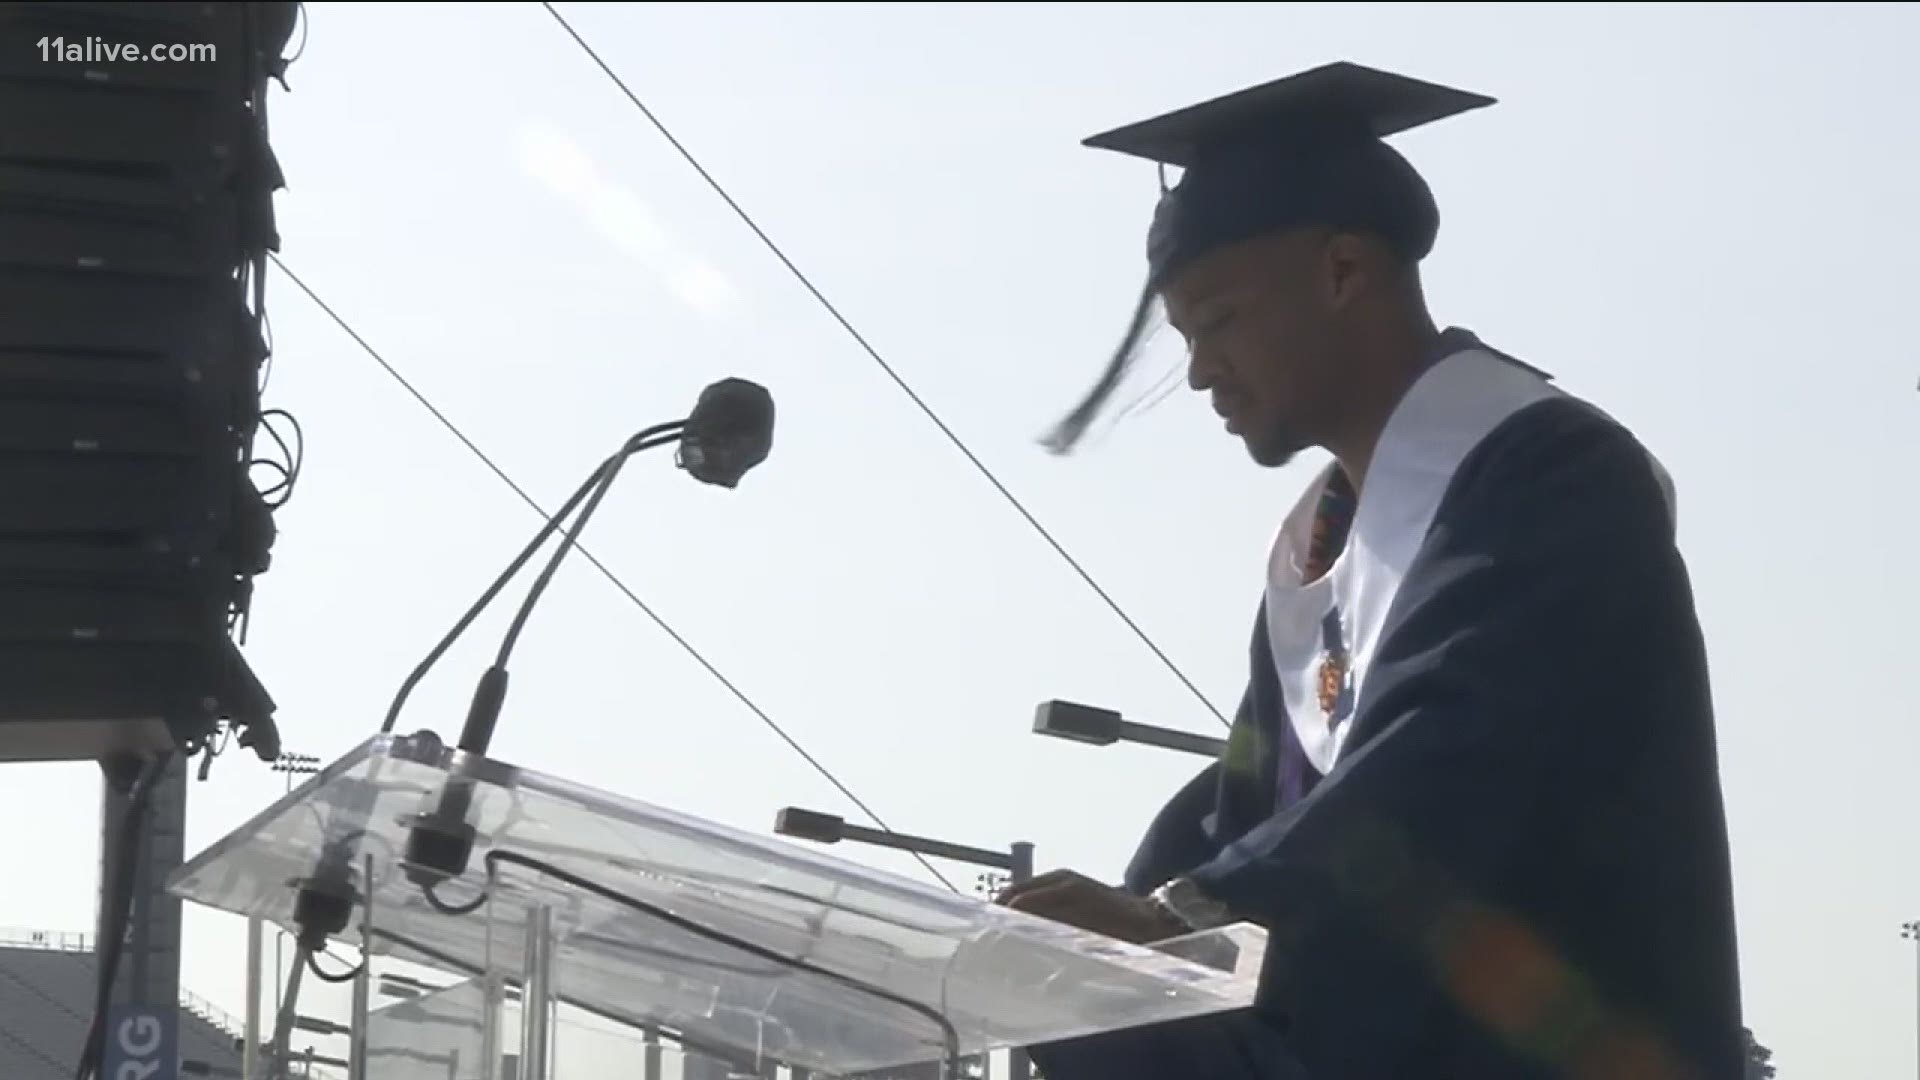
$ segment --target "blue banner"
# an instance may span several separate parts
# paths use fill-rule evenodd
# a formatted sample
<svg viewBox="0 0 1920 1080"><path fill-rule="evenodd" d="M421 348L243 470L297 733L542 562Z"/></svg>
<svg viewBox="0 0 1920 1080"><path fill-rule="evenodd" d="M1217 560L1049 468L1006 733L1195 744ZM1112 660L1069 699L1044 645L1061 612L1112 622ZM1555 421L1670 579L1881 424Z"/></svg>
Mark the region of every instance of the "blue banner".
<svg viewBox="0 0 1920 1080"><path fill-rule="evenodd" d="M121 1005L109 1010L102 1069L99 1080L179 1080L178 1008L159 1008L151 1006Z"/></svg>

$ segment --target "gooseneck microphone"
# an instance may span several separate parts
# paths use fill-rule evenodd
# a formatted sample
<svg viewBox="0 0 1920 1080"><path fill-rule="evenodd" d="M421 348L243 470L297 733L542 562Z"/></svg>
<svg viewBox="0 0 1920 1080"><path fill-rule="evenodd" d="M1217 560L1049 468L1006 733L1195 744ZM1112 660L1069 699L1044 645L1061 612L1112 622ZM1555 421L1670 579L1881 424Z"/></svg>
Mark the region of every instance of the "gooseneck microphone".
<svg viewBox="0 0 1920 1080"><path fill-rule="evenodd" d="M762 386L737 378L727 378L704 389L687 419L653 426L632 437L615 455L600 464L406 678L393 699L379 731L390 734L409 696L423 678L584 500L592 498L514 620L495 666L502 668L531 610L563 556L577 544L577 536L627 457L644 450L679 441L679 465L697 480L732 490L747 471L764 461L770 452L775 411L770 394ZM469 748L464 729L461 748L484 752L488 736Z"/></svg>
<svg viewBox="0 0 1920 1080"><path fill-rule="evenodd" d="M390 733L411 690L578 506L580 511L520 605L491 666L480 676L457 745L464 754L484 755L490 744L508 688L508 660L535 607L626 462L641 451L678 442L678 465L699 481L729 489L736 488L745 473L765 460L771 449L774 409L771 397L763 386L732 377L705 388L687 419L646 428L606 459L411 673L395 697L381 730ZM470 860L476 833L467 818L472 798L471 784L457 778L451 779L436 808L416 818L409 834L405 857L407 878L426 887L463 874Z"/></svg>
<svg viewBox="0 0 1920 1080"><path fill-rule="evenodd" d="M707 387L684 424L680 458L681 466L700 481L730 489L735 488L744 473L764 461L770 452L775 410L770 394L763 388L746 380L726 379Z"/></svg>
<svg viewBox="0 0 1920 1080"><path fill-rule="evenodd" d="M411 691L577 507L581 511L520 608L493 662L479 682L461 734L460 749L474 755L486 753L507 689L507 661L538 600L628 458L643 450L679 442L679 466L703 483L734 489L746 472L766 459L771 448L774 408L766 389L733 377L705 388L687 419L650 427L628 440L588 478L402 683L380 729L390 734ZM415 817L407 838L404 873L437 909L455 911L434 896L433 886L465 872L475 841L475 829L466 820L473 798L472 781L452 776L434 809ZM310 966L329 938L344 931L369 882L356 882L353 861L364 830L334 837L323 849L311 876L300 882L293 913L301 962ZM283 1054L298 984L296 975L278 1023L279 1033L261 1064L268 1071ZM366 820L378 790L364 784L342 809L347 820Z"/></svg>
<svg viewBox="0 0 1920 1080"><path fill-rule="evenodd" d="M599 490L611 463L610 459L600 465L570 497L449 631L408 675L397 692L379 730L382 734L391 733L403 707L413 691L431 669L556 531L582 501ZM647 429L630 440L622 451L621 457L673 440L685 424L678 422ZM570 544L579 531L577 525L569 537Z"/></svg>

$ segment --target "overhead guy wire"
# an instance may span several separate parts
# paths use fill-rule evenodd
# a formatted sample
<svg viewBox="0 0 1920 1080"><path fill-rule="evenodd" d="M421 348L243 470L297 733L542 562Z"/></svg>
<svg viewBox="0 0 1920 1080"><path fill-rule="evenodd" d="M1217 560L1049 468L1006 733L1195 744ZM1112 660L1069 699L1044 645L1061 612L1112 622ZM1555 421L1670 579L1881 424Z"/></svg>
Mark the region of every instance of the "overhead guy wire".
<svg viewBox="0 0 1920 1080"><path fill-rule="evenodd" d="M629 101L726 204L902 392L1106 605L1223 726L1231 727L1231 722L1041 523L913 389L815 285L627 85L550 2L543 1L542 6Z"/></svg>
<svg viewBox="0 0 1920 1080"><path fill-rule="evenodd" d="M708 673L842 795L880 828L890 834L894 831L880 816L760 707L581 543L574 549L592 565ZM268 257L285 276L478 459L542 518L550 522L553 517L447 416L274 253ZM921 854L909 852L939 882L955 894L961 891Z"/></svg>

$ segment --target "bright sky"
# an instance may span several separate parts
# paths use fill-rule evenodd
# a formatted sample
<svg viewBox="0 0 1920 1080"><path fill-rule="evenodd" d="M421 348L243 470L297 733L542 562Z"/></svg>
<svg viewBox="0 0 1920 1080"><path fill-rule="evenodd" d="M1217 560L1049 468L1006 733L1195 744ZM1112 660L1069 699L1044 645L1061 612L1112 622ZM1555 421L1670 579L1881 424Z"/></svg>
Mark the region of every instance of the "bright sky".
<svg viewBox="0 0 1920 1080"><path fill-rule="evenodd" d="M1318 459L1275 474L1254 468L1201 402L1179 394L1070 459L1050 458L1034 440L1091 378L1129 313L1156 181L1151 167L1077 146L1112 125L1342 57L1488 93L1503 103L1401 141L1438 192L1445 225L1427 276L1436 312L1556 375L1633 426L1670 467L1713 659L1750 1023L1789 1078L1910 1076L1915 1066L1915 957L1897 925L1920 915L1914 696L1905 670L1918 577L1920 400L1904 310L1920 269L1920 160L1912 134L1914 7L1583 7L1219 5L734 7L651 5L567 6L581 31L889 360L1224 712L1239 695L1266 545ZM586 546L896 828L986 846L1032 839L1041 862L1116 877L1146 820L1198 761L1139 748L1077 748L1027 734L1034 703L1067 696L1205 733L1222 729L793 280L536 3L459 6L310 4L307 49L272 102L273 139L290 184L278 200L284 259L516 479L551 507L633 429L683 415L703 384L732 373L764 382L781 408L773 458L733 493L693 485L662 455L628 469ZM249 657L277 699L287 749L332 759L372 732L404 673L537 526L539 519L278 274L268 293L278 357L266 404L295 411L307 432L306 467L257 595ZM757 831L786 803L859 815L587 563L563 571L520 648L496 757ZM0 893L0 924L81 930L91 926L97 877L97 770L68 765L11 767L0 794L21 876ZM283 778L237 753L192 790L188 848L198 852L279 793ZM501 610L416 694L400 726L454 733L505 620ZM190 910L184 985L240 1013L244 938L237 920ZM914 875L910 861L845 852Z"/></svg>

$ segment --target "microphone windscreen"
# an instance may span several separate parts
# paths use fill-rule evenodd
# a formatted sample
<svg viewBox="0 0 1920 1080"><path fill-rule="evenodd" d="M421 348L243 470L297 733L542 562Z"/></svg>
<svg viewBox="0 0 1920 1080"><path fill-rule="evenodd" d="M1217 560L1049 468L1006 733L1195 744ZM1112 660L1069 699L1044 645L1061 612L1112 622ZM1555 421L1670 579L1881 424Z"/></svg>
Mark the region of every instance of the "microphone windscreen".
<svg viewBox="0 0 1920 1080"><path fill-rule="evenodd" d="M770 453L775 413L772 397L765 388L744 379L727 378L705 388L683 426L678 463L699 481L733 489L746 472L764 461Z"/></svg>

